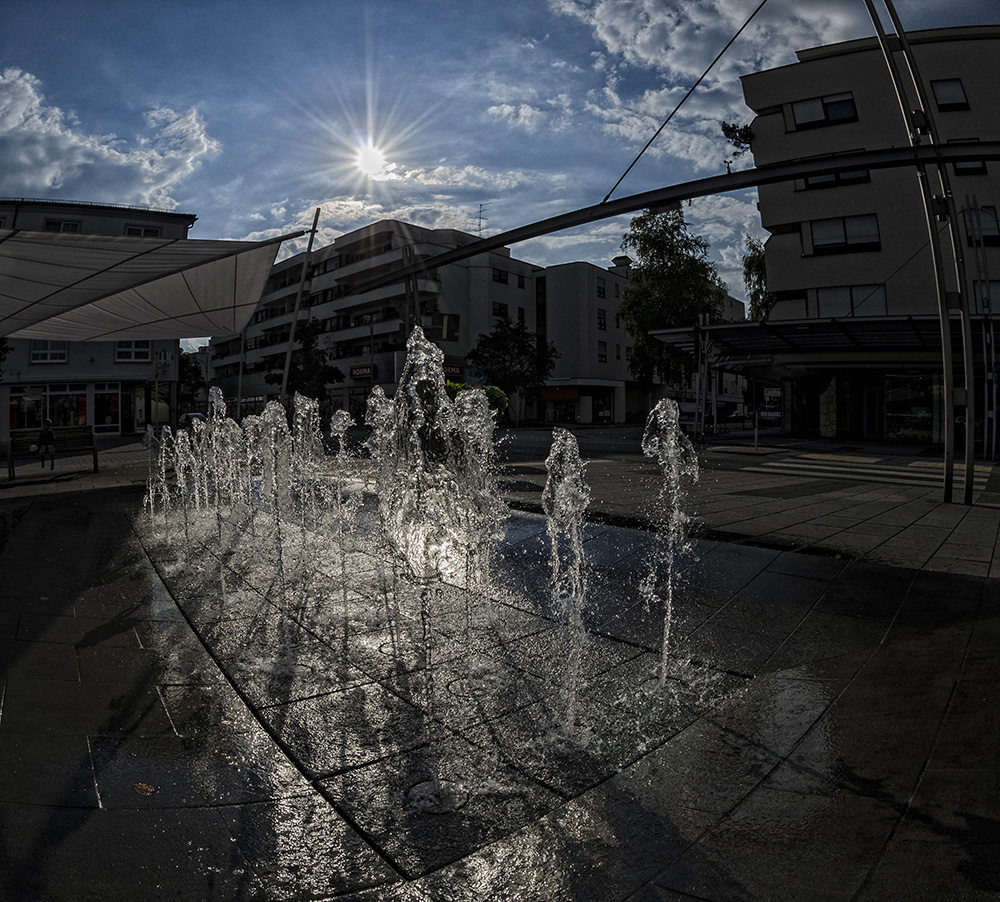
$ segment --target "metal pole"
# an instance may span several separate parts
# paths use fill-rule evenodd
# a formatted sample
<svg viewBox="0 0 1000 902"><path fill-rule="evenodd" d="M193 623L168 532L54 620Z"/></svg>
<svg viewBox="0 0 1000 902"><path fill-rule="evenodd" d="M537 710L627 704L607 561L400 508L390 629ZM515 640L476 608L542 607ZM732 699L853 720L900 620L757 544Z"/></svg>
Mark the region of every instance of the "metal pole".
<svg viewBox="0 0 1000 902"><path fill-rule="evenodd" d="M972 502L975 453L975 397L973 343L963 251L957 232L957 211L946 165L939 162L936 166L941 193L940 198L946 209L947 232L954 268L954 277L958 295L950 305L958 309L962 328L962 357L964 386L959 403L965 406L965 471L963 503L969 506ZM933 110L917 67L915 57L892 1L883 0L898 38L927 128L931 144L937 146L940 142Z"/></svg>
<svg viewBox="0 0 1000 902"><path fill-rule="evenodd" d="M294 344L296 325L301 305L305 282L307 278L313 244L317 230L317 226L321 208L316 208L304 258L294 306L293 316L291 322L281 387L280 400L283 404L287 404L287 386L289 377L292 353Z"/></svg>
<svg viewBox="0 0 1000 902"><path fill-rule="evenodd" d="M952 500L954 472L954 380L950 320L944 271L935 219L933 198L927 181L926 168L919 162L916 167L928 232L934 270L942 346L944 442L943 502L948 503ZM919 145L919 136L906 100L901 77L887 36L872 0L864 0L867 9L873 24L907 131L911 146Z"/></svg>
<svg viewBox="0 0 1000 902"><path fill-rule="evenodd" d="M236 418L237 422L242 422L242 384L244 371L245 357L245 344L246 330L241 331L241 345L239 363L237 389L237 403Z"/></svg>

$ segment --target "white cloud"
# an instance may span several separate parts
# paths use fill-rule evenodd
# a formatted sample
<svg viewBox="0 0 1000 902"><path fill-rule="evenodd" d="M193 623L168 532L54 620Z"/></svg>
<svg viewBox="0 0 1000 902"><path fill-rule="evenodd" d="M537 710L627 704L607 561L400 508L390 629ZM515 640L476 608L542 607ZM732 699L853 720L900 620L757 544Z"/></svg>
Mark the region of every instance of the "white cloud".
<svg viewBox="0 0 1000 902"><path fill-rule="evenodd" d="M207 158L219 152L220 145L207 134L205 125L193 108L184 114L162 106L146 113L146 134L138 136L132 146L115 135L91 135L82 129L75 116L45 102L39 79L19 69L9 68L0 72L0 157L5 162L0 174L0 192L17 195L44 194L57 191L69 198L154 206L169 209L177 206L171 192Z"/></svg>
<svg viewBox="0 0 1000 902"><path fill-rule="evenodd" d="M489 107L487 112L491 115L504 120L511 124L530 132L535 130L543 118L542 111L528 103L513 104L505 103Z"/></svg>

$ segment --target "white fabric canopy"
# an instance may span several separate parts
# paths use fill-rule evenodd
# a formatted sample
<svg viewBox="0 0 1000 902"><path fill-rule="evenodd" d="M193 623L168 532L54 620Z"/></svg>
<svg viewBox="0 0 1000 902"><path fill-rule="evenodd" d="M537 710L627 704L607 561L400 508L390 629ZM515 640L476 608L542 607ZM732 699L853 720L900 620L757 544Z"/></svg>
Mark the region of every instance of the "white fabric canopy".
<svg viewBox="0 0 1000 902"><path fill-rule="evenodd" d="M177 338L238 334L246 324L258 302L281 242L302 235L301 231L264 242L126 237L0 229L0 336L70 341Z"/></svg>

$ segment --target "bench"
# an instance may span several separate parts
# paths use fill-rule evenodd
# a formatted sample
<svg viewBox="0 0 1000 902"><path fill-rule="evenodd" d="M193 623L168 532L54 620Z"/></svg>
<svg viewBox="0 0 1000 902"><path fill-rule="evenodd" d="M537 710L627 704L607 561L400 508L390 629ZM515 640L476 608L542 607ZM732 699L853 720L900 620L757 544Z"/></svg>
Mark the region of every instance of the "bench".
<svg viewBox="0 0 1000 902"><path fill-rule="evenodd" d="M60 455L70 452L91 451L93 461L93 472L98 473L98 457L93 426L69 426L67 427L53 427L52 431L54 435L56 454ZM15 477L15 458L33 457L37 461L38 457L37 444L41 428L31 429L12 429L7 448L8 480Z"/></svg>

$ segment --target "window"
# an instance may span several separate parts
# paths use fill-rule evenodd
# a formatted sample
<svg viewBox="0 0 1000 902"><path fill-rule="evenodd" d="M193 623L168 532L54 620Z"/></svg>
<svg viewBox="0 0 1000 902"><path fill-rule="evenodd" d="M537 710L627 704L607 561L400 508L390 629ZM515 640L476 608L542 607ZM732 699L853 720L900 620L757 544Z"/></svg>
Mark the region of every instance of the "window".
<svg viewBox="0 0 1000 902"><path fill-rule="evenodd" d="M813 254L828 254L880 250L881 246L877 218L874 214L829 219L817 220L810 222Z"/></svg>
<svg viewBox="0 0 1000 902"><path fill-rule="evenodd" d="M115 342L115 362L147 362L151 360L151 342L148 340L124 340Z"/></svg>
<svg viewBox="0 0 1000 902"><path fill-rule="evenodd" d="M987 172L986 162L983 160L969 160L953 163L953 170L955 175L986 174ZM967 139L949 139L948 143L953 143L957 141L963 141L966 143L979 143L979 138L969 138Z"/></svg>
<svg viewBox="0 0 1000 902"><path fill-rule="evenodd" d="M620 343L615 345L616 349L616 360L621 360L621 347Z"/></svg>
<svg viewBox="0 0 1000 902"><path fill-rule="evenodd" d="M606 331L607 327L607 317L606 310L602 308L597 308L597 329L601 331Z"/></svg>
<svg viewBox="0 0 1000 902"><path fill-rule="evenodd" d="M625 351L625 357L627 361L631 361L633 356L633 350L632 346L626 346Z"/></svg>
<svg viewBox="0 0 1000 902"><path fill-rule="evenodd" d="M607 343L603 341L598 341L598 363L607 363Z"/></svg>
<svg viewBox="0 0 1000 902"><path fill-rule="evenodd" d="M517 274L517 286L520 290L525 288L525 276L522 274Z"/></svg>
<svg viewBox="0 0 1000 902"><path fill-rule="evenodd" d="M81 223L77 221L49 220L45 220L44 225L44 231L49 232L60 232L79 233L81 230Z"/></svg>
<svg viewBox="0 0 1000 902"><path fill-rule="evenodd" d="M811 176L807 176L804 181L806 190L835 187L844 185L870 182L870 174L868 169L855 170Z"/></svg>
<svg viewBox="0 0 1000 902"><path fill-rule="evenodd" d="M31 340L30 349L30 363L66 363L68 343L64 341Z"/></svg>
<svg viewBox="0 0 1000 902"><path fill-rule="evenodd" d="M598 277L596 280L596 293L598 298L606 298L606 283L604 278Z"/></svg>
<svg viewBox="0 0 1000 902"><path fill-rule="evenodd" d="M615 283L614 286L614 294L615 298L621 297L620 296L620 287L621 287L619 283Z"/></svg>
<svg viewBox="0 0 1000 902"><path fill-rule="evenodd" d="M966 110L970 107L960 78L932 80L931 85L937 105L939 111L946 112L951 111Z"/></svg>
<svg viewBox="0 0 1000 902"><path fill-rule="evenodd" d="M158 227L125 226L125 236L142 237L148 237L153 238L161 236L162 230Z"/></svg>
<svg viewBox="0 0 1000 902"><path fill-rule="evenodd" d="M505 284L509 284L509 274L505 271L494 268L492 272L492 278L494 282Z"/></svg>
<svg viewBox="0 0 1000 902"><path fill-rule="evenodd" d="M504 303L494 302L492 304L492 315L495 317L504 318L508 318L508 305Z"/></svg>
<svg viewBox="0 0 1000 902"><path fill-rule="evenodd" d="M858 117L852 93L846 92L792 103L792 112L796 129L806 129L857 121Z"/></svg>
<svg viewBox="0 0 1000 902"><path fill-rule="evenodd" d="M967 208L964 212L965 227L967 244L971 247L975 245L978 236L981 240L981 245L993 247L1000 246L1000 222L998 222L998 211L996 206L981 205L976 208Z"/></svg>
<svg viewBox="0 0 1000 902"><path fill-rule="evenodd" d="M820 317L831 317L874 316L886 314L885 285L860 285L858 286L842 286L817 289L818 312Z"/></svg>
<svg viewBox="0 0 1000 902"><path fill-rule="evenodd" d="M517 318L519 323L525 323L525 308L520 305L517 309Z"/></svg>

